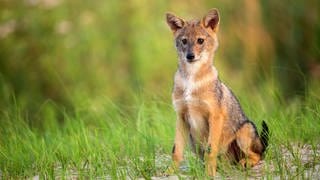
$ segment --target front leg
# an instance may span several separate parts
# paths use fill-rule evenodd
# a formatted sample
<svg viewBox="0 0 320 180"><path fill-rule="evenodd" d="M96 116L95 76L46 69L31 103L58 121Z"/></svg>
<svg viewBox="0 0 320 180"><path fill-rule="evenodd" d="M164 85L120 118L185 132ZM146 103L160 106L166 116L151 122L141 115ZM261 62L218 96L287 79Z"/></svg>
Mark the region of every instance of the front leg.
<svg viewBox="0 0 320 180"><path fill-rule="evenodd" d="M182 114L178 116L176 124L176 131L174 145L172 150L173 170L175 171L179 169L180 164L183 159L183 154L184 148L186 144L187 138L189 133L188 131L188 127L184 118L184 115Z"/></svg>
<svg viewBox="0 0 320 180"><path fill-rule="evenodd" d="M208 146L205 152L206 170L208 175L211 176L215 176L216 172L217 165L217 155L219 151L219 144L222 131L223 123L223 117L225 117L221 114L217 115L210 115L208 119L209 131L208 142Z"/></svg>

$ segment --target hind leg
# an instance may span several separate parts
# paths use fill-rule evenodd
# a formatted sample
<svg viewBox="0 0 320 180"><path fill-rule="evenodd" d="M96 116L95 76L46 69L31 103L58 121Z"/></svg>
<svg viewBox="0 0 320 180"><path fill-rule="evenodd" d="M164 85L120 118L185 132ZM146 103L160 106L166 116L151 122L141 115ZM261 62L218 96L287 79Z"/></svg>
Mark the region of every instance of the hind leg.
<svg viewBox="0 0 320 180"><path fill-rule="evenodd" d="M251 167L257 164L261 158L261 153L259 153L260 142L259 137L253 124L251 123L246 123L237 131L236 136L236 141L239 147L244 154L244 158L243 156L239 161L239 162L244 168L249 167Z"/></svg>

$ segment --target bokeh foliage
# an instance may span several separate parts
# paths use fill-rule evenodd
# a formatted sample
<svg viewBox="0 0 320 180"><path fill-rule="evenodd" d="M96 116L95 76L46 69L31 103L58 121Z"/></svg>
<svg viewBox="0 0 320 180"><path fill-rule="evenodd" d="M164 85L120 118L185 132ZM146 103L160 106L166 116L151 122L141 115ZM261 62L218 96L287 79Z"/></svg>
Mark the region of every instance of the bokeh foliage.
<svg viewBox="0 0 320 180"><path fill-rule="evenodd" d="M140 0L118 1L114 0L102 1L46 0L28 0L20 1L5 0L0 2L0 109L9 109L14 102L32 115L37 114L42 109L42 105L52 101L52 107L60 112L71 111L75 105L90 100L94 107L99 107L104 96L121 104L129 104L138 96L160 96L169 101L172 83L172 77L177 65L176 53L173 44L173 37L165 22L164 13L169 10L185 18L202 17L210 7L217 7L221 13L220 43L215 62L218 67L221 77L238 92L243 92L266 88L278 90L285 100L298 96L305 96L309 87L318 87L320 75L320 2L315 0L279 1L275 0L267 1L250 0L230 1L210 1L206 0L198 1L152 1ZM313 88L314 93L320 92L317 88Z"/></svg>

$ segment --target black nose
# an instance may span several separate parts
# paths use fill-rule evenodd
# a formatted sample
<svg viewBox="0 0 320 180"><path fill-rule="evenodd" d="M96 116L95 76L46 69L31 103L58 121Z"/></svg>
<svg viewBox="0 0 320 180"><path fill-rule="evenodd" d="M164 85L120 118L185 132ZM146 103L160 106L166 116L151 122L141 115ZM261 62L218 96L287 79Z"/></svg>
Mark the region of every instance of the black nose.
<svg viewBox="0 0 320 180"><path fill-rule="evenodd" d="M196 56L192 53L188 53L186 57L188 61L189 60L193 60L195 57Z"/></svg>

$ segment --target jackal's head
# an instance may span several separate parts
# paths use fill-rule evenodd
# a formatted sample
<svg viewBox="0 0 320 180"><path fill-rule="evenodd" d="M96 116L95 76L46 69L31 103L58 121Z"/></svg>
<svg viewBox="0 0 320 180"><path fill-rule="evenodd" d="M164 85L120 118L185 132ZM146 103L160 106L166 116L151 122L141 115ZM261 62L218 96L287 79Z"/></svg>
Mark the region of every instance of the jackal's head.
<svg viewBox="0 0 320 180"><path fill-rule="evenodd" d="M169 26L174 34L175 38L175 42L180 61L183 61L183 63L194 63L202 61L211 61L214 53L218 46L218 42L217 35L219 23L219 14L217 9L211 9L202 19L198 20L185 21L181 18L174 15L175 14L167 13L166 16L167 22Z"/></svg>

